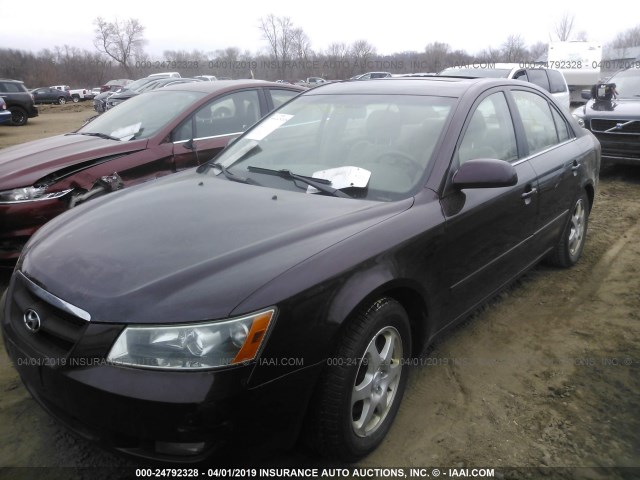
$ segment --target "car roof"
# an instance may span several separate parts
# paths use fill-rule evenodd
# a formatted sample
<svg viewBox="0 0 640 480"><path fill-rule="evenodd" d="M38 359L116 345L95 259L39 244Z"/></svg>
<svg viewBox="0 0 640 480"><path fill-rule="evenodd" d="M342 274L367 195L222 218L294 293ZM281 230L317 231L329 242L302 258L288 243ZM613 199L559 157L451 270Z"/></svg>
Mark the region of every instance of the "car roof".
<svg viewBox="0 0 640 480"><path fill-rule="evenodd" d="M219 80L215 82L199 82L185 83L168 86L162 89L166 91L175 90L183 90L207 93L211 93L228 89L262 86L272 86L280 89L284 88L288 89L297 90L296 86L279 83L260 80L253 80L247 79L245 80ZM299 88L300 91L304 91L307 89Z"/></svg>
<svg viewBox="0 0 640 480"><path fill-rule="evenodd" d="M445 77L387 77L364 82L353 80L324 84L304 94L307 95L342 94L382 94L439 96L452 97L459 97L475 85L482 83L488 86L504 84L505 79L483 78Z"/></svg>

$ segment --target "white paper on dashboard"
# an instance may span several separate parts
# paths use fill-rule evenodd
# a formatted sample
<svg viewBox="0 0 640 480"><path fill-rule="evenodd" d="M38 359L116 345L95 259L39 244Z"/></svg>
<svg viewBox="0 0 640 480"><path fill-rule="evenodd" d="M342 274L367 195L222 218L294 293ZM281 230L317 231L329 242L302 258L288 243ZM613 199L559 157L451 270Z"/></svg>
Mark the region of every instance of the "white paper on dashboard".
<svg viewBox="0 0 640 480"><path fill-rule="evenodd" d="M331 181L331 187L337 189L352 187L361 188L365 188L368 184L371 175L370 171L359 167L351 166L344 166L340 167L313 172L312 177ZM320 191L310 185L307 189L307 193L317 193Z"/></svg>

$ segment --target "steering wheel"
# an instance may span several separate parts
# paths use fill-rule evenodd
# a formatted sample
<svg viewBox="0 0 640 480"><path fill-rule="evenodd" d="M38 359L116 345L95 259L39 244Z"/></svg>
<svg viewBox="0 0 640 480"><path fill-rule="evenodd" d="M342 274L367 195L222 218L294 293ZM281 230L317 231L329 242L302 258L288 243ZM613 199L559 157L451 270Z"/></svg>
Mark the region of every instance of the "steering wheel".
<svg viewBox="0 0 640 480"><path fill-rule="evenodd" d="M400 150L392 149L393 150L388 150L381 153L374 158L371 162L378 163L383 163L383 159L389 159L388 163L393 164L397 164L402 163L410 166L413 171L410 175L417 174L421 174L425 168L421 164L416 161L412 156Z"/></svg>

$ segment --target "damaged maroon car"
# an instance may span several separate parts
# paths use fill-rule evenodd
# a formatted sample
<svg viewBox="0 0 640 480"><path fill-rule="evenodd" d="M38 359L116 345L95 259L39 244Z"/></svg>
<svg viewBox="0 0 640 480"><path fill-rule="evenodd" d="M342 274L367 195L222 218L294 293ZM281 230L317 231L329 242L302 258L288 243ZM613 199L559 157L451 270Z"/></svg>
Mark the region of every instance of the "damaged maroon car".
<svg viewBox="0 0 640 480"><path fill-rule="evenodd" d="M260 81L233 81L202 82L172 86L140 95L100 116L73 133L55 136L0 150L0 266L12 266L29 237L46 222L71 207L108 192L197 166L209 160L224 148L226 144L270 111L305 89L299 87Z"/></svg>

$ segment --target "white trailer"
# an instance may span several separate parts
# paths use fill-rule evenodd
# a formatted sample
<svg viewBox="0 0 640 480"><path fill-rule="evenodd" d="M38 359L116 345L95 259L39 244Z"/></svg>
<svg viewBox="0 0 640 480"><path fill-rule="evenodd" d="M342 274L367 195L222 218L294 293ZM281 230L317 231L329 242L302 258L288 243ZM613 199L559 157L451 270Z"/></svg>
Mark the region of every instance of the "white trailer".
<svg viewBox="0 0 640 480"><path fill-rule="evenodd" d="M580 41L561 41L549 43L547 62L548 67L560 70L563 74L568 84L572 103L583 103L586 101L581 98L581 91L589 88L600 80L601 76L602 52L602 44L598 42Z"/></svg>

